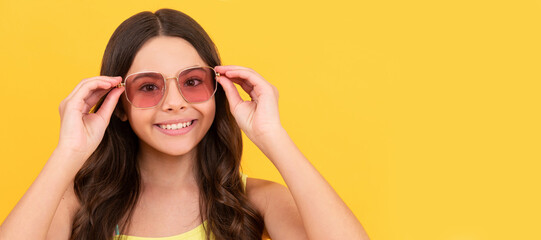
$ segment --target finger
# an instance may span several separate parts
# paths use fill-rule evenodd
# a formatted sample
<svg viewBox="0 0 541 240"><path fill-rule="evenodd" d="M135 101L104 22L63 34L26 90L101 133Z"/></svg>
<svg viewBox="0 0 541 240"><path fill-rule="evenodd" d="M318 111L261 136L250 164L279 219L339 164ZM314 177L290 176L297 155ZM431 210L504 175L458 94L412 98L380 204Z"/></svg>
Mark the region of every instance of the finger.
<svg viewBox="0 0 541 240"><path fill-rule="evenodd" d="M108 79L108 77L105 78L101 77L94 77L96 78L86 79L80 82L70 94L66 97L66 101L68 101L68 102L72 99L73 99L76 94L81 91L81 89L88 85L89 83L97 81L108 82L112 85L119 85L117 84L121 81L119 77L119 79L118 81L113 79Z"/></svg>
<svg viewBox="0 0 541 240"><path fill-rule="evenodd" d="M241 75L245 76L240 79L254 80L260 79L256 82L271 84L264 80L264 79L261 75L254 70L250 68L234 65L226 65L224 66L216 66L215 69L218 72L222 75L228 76L232 81L234 77L230 77L226 74L231 71L236 71L245 72ZM250 84L254 85L254 82L250 81ZM253 77L250 79L248 77L248 75Z"/></svg>
<svg viewBox="0 0 541 240"><path fill-rule="evenodd" d="M94 105L103 97L109 92L113 89L99 89L101 90L97 90L92 93L91 94L91 95L86 98L85 101L88 105Z"/></svg>
<svg viewBox="0 0 541 240"><path fill-rule="evenodd" d="M76 92L74 94L71 98L68 98L63 101L63 110L69 109L73 109L77 111L86 113L92 106L91 104L86 102L85 100L89 95L97 90L104 89L110 89L112 84L112 83L105 81L93 81L87 83L83 86Z"/></svg>
<svg viewBox="0 0 541 240"><path fill-rule="evenodd" d="M66 98L72 98L75 93L78 92L81 87L89 82L95 81L98 80L107 81L117 85L122 81L122 78L120 76L116 77L100 76L96 76L98 77L93 77L82 80Z"/></svg>
<svg viewBox="0 0 541 240"><path fill-rule="evenodd" d="M85 104L85 109L84 107L83 112L88 112L93 108L98 105L102 104L105 98L105 96L115 88L110 88L112 89L106 89L96 90L96 91L92 93L92 95L88 97L84 100Z"/></svg>
<svg viewBox="0 0 541 240"><path fill-rule="evenodd" d="M74 94L72 98L76 101L81 100L87 99L90 95L96 91L113 88L115 86L113 82L106 80L98 80L100 79L93 81L89 81L81 85L81 86Z"/></svg>
<svg viewBox="0 0 541 240"><path fill-rule="evenodd" d="M106 83L99 83L101 84L99 85L104 84L104 88L102 89L98 89L91 92L89 96L82 100L82 102L84 104L83 107L82 112L87 113L89 112L91 108L97 104L100 100L103 101L102 97L106 95L107 93L111 91L111 87ZM75 99L74 100L75 102L80 101L81 101L81 100Z"/></svg>
<svg viewBox="0 0 541 240"><path fill-rule="evenodd" d="M247 82L242 79L236 78L227 78L230 80L234 83L235 83L242 87L243 90L248 93L252 92L253 88L253 86Z"/></svg>
<svg viewBox="0 0 541 240"><path fill-rule="evenodd" d="M118 102L119 98L119 97L123 92L126 89L123 87L119 87L121 88L116 88L110 91L108 95L106 97L99 109L96 113L108 122Z"/></svg>
<svg viewBox="0 0 541 240"><path fill-rule="evenodd" d="M113 89L111 88L106 90L107 89L96 90L96 91L92 93L92 95L86 98L85 101L95 103L106 94ZM120 83L121 79L120 77L115 77L113 78L118 78L118 80L109 78L103 80L109 81L113 84L114 84L113 88L117 86ZM94 102L94 98L97 98L96 102L95 100Z"/></svg>
<svg viewBox="0 0 541 240"><path fill-rule="evenodd" d="M258 75L254 73L248 71L242 70L234 70L228 71L225 75L229 78L244 82L246 85L251 86L251 90L248 92L252 98L257 98L261 95L266 92L273 92L273 86ZM243 84L238 84L241 85Z"/></svg>
<svg viewBox="0 0 541 240"><path fill-rule="evenodd" d="M263 86L266 85L270 85L270 83L269 83L263 79L260 75L254 72L248 70L242 69L238 69L236 70L230 70L225 72L225 76L226 76L231 79L232 78L241 78L239 79L244 80L248 83L252 85L259 85Z"/></svg>
<svg viewBox="0 0 541 240"><path fill-rule="evenodd" d="M224 76L220 76L219 78L218 76L218 81L222 86L226 94L226 96L229 102L232 113L234 109L239 103L243 102L243 101L238 91L231 80Z"/></svg>
<svg viewBox="0 0 541 240"><path fill-rule="evenodd" d="M103 103L104 100L106 95L113 89L119 87L116 80L112 83L116 85L111 88L98 90L97 90L90 96L85 99L86 105L84 105L90 108L88 109L93 109L88 111L96 112L95 111L94 107L99 106ZM86 108L83 112L88 112ZM118 79L122 79L119 76Z"/></svg>
<svg viewBox="0 0 541 240"><path fill-rule="evenodd" d="M250 96L251 100L257 102L259 98L255 91L254 92L254 87L250 85L250 84L243 80L238 78L232 78L228 80L230 80L234 83L238 85Z"/></svg>
<svg viewBox="0 0 541 240"><path fill-rule="evenodd" d="M255 71L249 68L236 65L224 65L220 66L215 66L214 68L216 71L220 73L224 73L231 70L245 70L255 72Z"/></svg>

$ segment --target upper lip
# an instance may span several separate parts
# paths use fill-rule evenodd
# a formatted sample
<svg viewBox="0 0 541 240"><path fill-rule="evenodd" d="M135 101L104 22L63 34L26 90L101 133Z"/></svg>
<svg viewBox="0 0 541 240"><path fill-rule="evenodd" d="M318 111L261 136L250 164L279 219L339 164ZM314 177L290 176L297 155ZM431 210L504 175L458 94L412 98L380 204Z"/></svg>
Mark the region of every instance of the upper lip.
<svg viewBox="0 0 541 240"><path fill-rule="evenodd" d="M157 123L155 124L158 125L162 125L173 124L189 122L193 120L196 120L194 119L175 119L173 120L168 120Z"/></svg>

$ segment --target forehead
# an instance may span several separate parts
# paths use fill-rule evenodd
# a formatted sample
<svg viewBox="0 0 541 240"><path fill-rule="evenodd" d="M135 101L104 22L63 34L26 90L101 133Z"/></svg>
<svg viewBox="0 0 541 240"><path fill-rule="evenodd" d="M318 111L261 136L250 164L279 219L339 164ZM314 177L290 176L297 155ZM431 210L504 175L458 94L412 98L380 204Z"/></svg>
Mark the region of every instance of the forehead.
<svg viewBox="0 0 541 240"><path fill-rule="evenodd" d="M178 73L180 69L196 65L204 66L206 65L192 45L184 39L178 37L164 36L159 36L150 39L145 43L137 53L127 75L137 72L144 71L156 71L164 73L167 76L172 76Z"/></svg>

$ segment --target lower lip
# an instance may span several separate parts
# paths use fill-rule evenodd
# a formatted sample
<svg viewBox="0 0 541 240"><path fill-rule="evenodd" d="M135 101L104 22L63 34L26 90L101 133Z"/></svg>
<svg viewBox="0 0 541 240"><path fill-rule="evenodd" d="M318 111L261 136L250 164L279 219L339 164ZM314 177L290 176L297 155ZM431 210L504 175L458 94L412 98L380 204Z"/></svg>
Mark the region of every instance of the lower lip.
<svg viewBox="0 0 541 240"><path fill-rule="evenodd" d="M193 123L189 126L184 128L172 130L173 129L163 129L158 126L159 125L154 125L154 127L158 129L161 132L167 135L174 136L183 135L190 131L193 127L196 124L197 120L193 120Z"/></svg>

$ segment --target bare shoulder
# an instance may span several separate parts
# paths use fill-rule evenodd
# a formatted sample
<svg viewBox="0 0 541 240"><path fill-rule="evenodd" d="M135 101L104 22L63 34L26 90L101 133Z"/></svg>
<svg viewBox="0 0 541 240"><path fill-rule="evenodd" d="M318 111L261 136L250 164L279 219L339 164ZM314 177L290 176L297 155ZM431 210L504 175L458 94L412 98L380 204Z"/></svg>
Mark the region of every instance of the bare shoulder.
<svg viewBox="0 0 541 240"><path fill-rule="evenodd" d="M78 199L73 188L73 181L67 189L64 194L57 208L49 229L46 239L69 239L71 232L72 224L74 216L79 209L80 208L80 204Z"/></svg>
<svg viewBox="0 0 541 240"><path fill-rule="evenodd" d="M249 200L263 216L265 223L265 228L269 236L273 239L307 239L304 227L298 209L292 196L288 188L281 184L268 180L253 178L247 178L246 185L246 193Z"/></svg>

